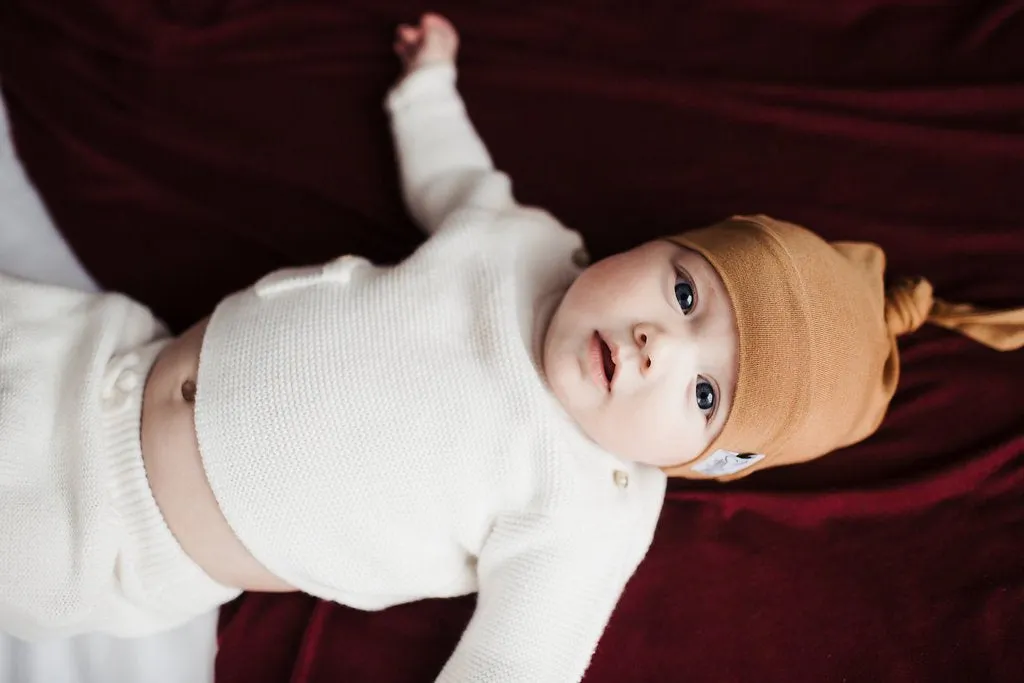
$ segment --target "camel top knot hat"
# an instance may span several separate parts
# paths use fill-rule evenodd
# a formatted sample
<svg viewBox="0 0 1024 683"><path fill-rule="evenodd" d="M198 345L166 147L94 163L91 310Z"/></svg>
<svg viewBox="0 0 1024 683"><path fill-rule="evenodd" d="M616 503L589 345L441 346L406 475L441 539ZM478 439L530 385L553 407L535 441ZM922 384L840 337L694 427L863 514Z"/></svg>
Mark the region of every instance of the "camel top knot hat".
<svg viewBox="0 0 1024 683"><path fill-rule="evenodd" d="M871 243L828 242L803 227L764 216L738 216L712 226L677 235L670 240L703 255L720 275L732 304L738 331L738 375L731 408L720 434L697 460L664 469L672 477L734 479L759 469L807 461L866 438L876 430L895 391L900 369L896 337L914 331L927 321L957 331L995 349L1010 350L1024 346L1024 308L1004 311L982 311L966 304L951 304L934 298L931 284L922 278L902 280L886 292L883 280L885 256L881 248Z"/></svg>

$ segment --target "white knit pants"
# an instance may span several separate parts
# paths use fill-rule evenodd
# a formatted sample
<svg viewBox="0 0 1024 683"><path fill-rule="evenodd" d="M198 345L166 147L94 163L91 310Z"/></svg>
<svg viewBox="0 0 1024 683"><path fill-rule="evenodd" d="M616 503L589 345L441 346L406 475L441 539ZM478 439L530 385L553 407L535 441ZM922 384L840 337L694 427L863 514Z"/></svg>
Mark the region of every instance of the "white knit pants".
<svg viewBox="0 0 1024 683"><path fill-rule="evenodd" d="M167 339L161 324L142 306L117 295L87 293L0 276L0 629L28 639L97 631L133 637L170 628L235 597L238 591L218 585L185 555L167 527L151 493L142 460L139 436L143 391L148 372Z"/></svg>
<svg viewBox="0 0 1024 683"><path fill-rule="evenodd" d="M142 306L115 295L102 294L54 229L43 205L26 178L10 143L5 113L0 111L0 316L0 631L30 640L93 632L135 637L165 630L213 609L239 593L214 583L184 554L164 522L149 489L141 456L139 434L143 387L150 368L167 337L164 327Z"/></svg>
<svg viewBox="0 0 1024 683"><path fill-rule="evenodd" d="M164 522L150 491L141 457L139 433L144 382L157 353L167 341L164 329L144 307L116 296L95 293L96 286L55 231L39 229L50 224L44 206L31 188L10 146L5 115L0 118L0 198L5 202L0 213L0 630L29 640L92 632L135 637L172 628L235 597L239 592L214 583L184 554Z"/></svg>
<svg viewBox="0 0 1024 683"><path fill-rule="evenodd" d="M216 648L217 609L213 609L177 628L144 638L122 639L98 633L28 643L9 635L0 627L0 683L212 683ZM37 281L65 285L87 291L98 291L97 287L60 236L16 155L9 133L4 101L0 97L0 273L18 274Z"/></svg>

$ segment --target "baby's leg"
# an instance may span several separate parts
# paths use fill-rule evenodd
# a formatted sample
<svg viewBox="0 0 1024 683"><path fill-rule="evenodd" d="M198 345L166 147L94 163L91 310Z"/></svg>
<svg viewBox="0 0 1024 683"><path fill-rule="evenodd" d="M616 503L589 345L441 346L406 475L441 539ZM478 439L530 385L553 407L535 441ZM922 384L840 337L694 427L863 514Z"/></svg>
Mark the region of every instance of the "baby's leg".
<svg viewBox="0 0 1024 683"><path fill-rule="evenodd" d="M39 282L61 285L87 291L97 291L98 287L77 259L54 225L42 201L27 176L16 154L10 132L7 114L0 99L0 272Z"/></svg>

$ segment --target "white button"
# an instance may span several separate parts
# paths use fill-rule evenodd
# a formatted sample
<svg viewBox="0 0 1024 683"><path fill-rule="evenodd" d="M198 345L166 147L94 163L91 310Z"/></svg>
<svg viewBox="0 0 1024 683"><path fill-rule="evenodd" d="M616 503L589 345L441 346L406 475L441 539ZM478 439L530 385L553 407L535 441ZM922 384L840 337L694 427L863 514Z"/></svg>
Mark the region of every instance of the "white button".
<svg viewBox="0 0 1024 683"><path fill-rule="evenodd" d="M613 479L615 484L618 488L623 489L627 488L629 484L629 478L628 474L624 471L620 470L615 470L613 474Z"/></svg>
<svg viewBox="0 0 1024 683"><path fill-rule="evenodd" d="M586 268L590 263L590 257L585 248L578 248L573 252L571 257L574 265L580 268Z"/></svg>

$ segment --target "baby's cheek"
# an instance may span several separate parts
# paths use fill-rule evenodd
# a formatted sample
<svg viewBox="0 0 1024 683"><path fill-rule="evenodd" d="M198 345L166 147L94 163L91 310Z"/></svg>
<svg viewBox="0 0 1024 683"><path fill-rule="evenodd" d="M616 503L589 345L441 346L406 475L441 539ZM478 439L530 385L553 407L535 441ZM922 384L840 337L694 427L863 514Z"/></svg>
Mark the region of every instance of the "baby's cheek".
<svg viewBox="0 0 1024 683"><path fill-rule="evenodd" d="M633 417L632 413L617 409L610 410L606 407L593 411L585 422L580 422L581 427L590 439L607 451L627 460L646 462L644 458L649 449L642 423Z"/></svg>
<svg viewBox="0 0 1024 683"><path fill-rule="evenodd" d="M634 425L634 442L644 450L644 462L659 466L677 465L694 459L702 453L707 444L705 429L706 421L701 414L691 414L675 405L666 405L664 401L651 401L641 413L644 417Z"/></svg>

